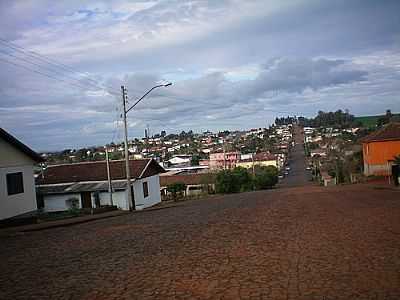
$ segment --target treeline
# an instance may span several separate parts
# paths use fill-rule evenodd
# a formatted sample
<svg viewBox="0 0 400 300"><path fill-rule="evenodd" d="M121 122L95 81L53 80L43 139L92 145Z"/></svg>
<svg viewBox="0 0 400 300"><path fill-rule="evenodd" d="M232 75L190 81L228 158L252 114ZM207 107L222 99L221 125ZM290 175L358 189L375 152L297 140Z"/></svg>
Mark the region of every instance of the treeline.
<svg viewBox="0 0 400 300"><path fill-rule="evenodd" d="M379 117L376 123L376 126L379 127L380 127L391 122L400 122L400 114L393 114L392 115L391 110L386 110L386 114L383 116Z"/></svg>
<svg viewBox="0 0 400 300"><path fill-rule="evenodd" d="M359 126L361 125L359 121L357 121L355 117L347 111L343 112L342 110L338 110L334 112L329 112L319 111L318 114L315 118L311 118L299 117L298 122L301 126L310 127L325 127L346 128Z"/></svg>
<svg viewBox="0 0 400 300"><path fill-rule="evenodd" d="M278 116L275 120L275 125L286 125L293 124L297 123L297 118L296 116L290 117L292 116L288 116L286 117L282 117L278 118Z"/></svg>

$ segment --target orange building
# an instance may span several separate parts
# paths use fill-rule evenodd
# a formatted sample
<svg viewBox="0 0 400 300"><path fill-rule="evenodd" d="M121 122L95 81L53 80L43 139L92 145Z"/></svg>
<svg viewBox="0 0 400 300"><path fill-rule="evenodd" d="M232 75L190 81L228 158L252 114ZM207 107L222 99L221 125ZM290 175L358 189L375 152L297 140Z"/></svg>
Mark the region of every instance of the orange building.
<svg viewBox="0 0 400 300"><path fill-rule="evenodd" d="M390 123L381 129L374 132L363 139L362 138L364 166L364 175L368 176L373 175L384 176L391 175L391 168L395 156L400 155L400 123Z"/></svg>

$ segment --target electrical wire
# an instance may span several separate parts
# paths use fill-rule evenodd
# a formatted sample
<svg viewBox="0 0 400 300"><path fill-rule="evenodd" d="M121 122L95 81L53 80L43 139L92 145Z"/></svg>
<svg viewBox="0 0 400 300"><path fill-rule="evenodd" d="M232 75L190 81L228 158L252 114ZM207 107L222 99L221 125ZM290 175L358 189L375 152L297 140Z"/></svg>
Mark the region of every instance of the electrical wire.
<svg viewBox="0 0 400 300"><path fill-rule="evenodd" d="M62 63L56 61L45 56L32 51L27 50L27 49L0 38L0 44L25 55L29 57L40 61L51 66L47 66L47 70L54 73L61 74L62 76L68 76L73 80L80 81L80 79L78 79L69 74L70 73L79 75L84 74ZM113 88L104 85L90 78L85 74L84 80L89 82L85 82L86 85L89 85L99 90L105 90L109 93L114 95L119 96L119 94L109 91ZM20 57L7 52L2 53L24 61L42 68L43 67L41 64L35 63L25 58ZM67 75L63 72L65 71L69 72ZM62 73L59 69L64 70Z"/></svg>

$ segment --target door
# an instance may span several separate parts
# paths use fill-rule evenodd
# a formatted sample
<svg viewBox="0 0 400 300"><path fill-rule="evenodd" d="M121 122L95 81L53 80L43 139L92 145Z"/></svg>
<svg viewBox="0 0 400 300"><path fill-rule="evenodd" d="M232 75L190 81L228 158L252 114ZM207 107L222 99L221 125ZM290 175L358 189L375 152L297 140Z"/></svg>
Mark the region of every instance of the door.
<svg viewBox="0 0 400 300"><path fill-rule="evenodd" d="M89 192L82 192L81 195L81 201L82 207L83 209L88 208L92 208L91 193Z"/></svg>

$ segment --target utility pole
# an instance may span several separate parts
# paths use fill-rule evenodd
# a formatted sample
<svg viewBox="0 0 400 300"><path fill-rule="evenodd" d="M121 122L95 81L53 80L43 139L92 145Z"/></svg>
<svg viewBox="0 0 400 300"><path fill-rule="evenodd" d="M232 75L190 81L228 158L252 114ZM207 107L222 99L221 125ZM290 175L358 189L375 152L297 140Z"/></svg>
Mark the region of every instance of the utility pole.
<svg viewBox="0 0 400 300"><path fill-rule="evenodd" d="M223 137L223 156L224 170L226 170L226 153L225 144L225 140Z"/></svg>
<svg viewBox="0 0 400 300"><path fill-rule="evenodd" d="M253 190L255 190L255 181L254 183L255 175L255 170L254 157L254 153L252 153L252 167L253 183Z"/></svg>
<svg viewBox="0 0 400 300"><path fill-rule="evenodd" d="M110 168L109 159L108 150L107 146L105 146L106 160L107 171L108 185L108 189L110 201L110 205L113 206L113 202L112 195L113 191L112 190L112 184L110 172Z"/></svg>
<svg viewBox="0 0 400 300"><path fill-rule="evenodd" d="M161 84L154 86L150 89L141 97L133 104L127 109L126 107L127 93L125 86L121 86L123 106L123 114L125 142L125 155L126 171L127 193L128 194L127 205L130 210L135 210L135 205L132 192L130 170L129 163L128 140L127 121L126 114L131 110L140 102L150 93L157 88L163 87L167 87L173 84L169 82L170 83Z"/></svg>
<svg viewBox="0 0 400 300"><path fill-rule="evenodd" d="M125 154L126 173L127 193L128 197L127 202L127 206L130 210L134 210L135 208L133 204L133 199L132 195L131 182L130 171L129 160L128 141L127 120L126 116L127 114L126 106L127 92L125 87L121 86L122 95L123 107L123 112L124 132Z"/></svg>

